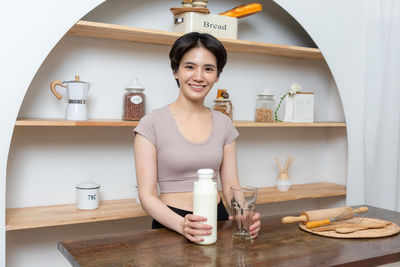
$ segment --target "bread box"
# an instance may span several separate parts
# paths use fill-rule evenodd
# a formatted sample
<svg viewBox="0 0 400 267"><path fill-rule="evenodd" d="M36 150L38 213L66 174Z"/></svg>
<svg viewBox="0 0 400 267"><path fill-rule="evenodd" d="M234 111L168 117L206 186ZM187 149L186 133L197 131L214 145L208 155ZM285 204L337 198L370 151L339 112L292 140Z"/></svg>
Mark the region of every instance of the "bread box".
<svg viewBox="0 0 400 267"><path fill-rule="evenodd" d="M237 18L225 16L211 14L207 14L198 12L185 12L175 15L174 16L174 31L183 33L194 32L208 33L216 37L222 38L226 38L237 39L238 32L237 23Z"/></svg>

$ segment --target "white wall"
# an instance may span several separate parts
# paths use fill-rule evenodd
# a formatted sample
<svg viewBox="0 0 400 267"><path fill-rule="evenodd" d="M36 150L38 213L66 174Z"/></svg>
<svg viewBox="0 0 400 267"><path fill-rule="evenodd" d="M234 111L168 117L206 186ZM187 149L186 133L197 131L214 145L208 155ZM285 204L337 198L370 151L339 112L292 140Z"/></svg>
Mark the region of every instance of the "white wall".
<svg viewBox="0 0 400 267"><path fill-rule="evenodd" d="M14 133L8 162L7 179L7 207L17 207L74 202L74 185L87 178L94 179L102 185L102 198L107 199L133 197L134 173L131 128L64 128L18 127ZM34 66L27 68L24 87L21 83L14 104L14 111L18 109L25 88L30 84L18 117L63 117L66 103L64 99L59 103L47 87L52 79L71 80L75 74L92 84L89 96L89 113L91 118L120 118L123 86L137 76L146 87L147 111L171 102L177 95L177 89L169 68L168 47L88 38L65 36L50 53L31 82L28 73L33 74ZM239 171L241 183L259 186L274 185L276 174L272 161L275 155L293 155L295 160L290 173L294 183L329 181L346 184L346 131L342 129L240 129L238 144ZM282 95L294 81L301 83L304 89L316 92L315 120L334 120L343 121L341 102L328 67L323 61L290 59L235 53L229 53L229 62L217 86L228 88L235 106L235 119L252 120L256 93L263 88L264 82L269 82L278 97ZM58 240L96 233L133 230L148 228L148 218L138 220L118 221L7 232L7 266L26 266L26 260L31 259L30 266L44 266L38 255L49 255L48 266L68 266L65 260L57 250L55 245ZM240 21L239 38L269 42L304 46L314 44L289 15L272 2L264 0L264 12ZM166 22L171 19L170 2L148 1L108 1L87 15L84 19L165 30L171 30ZM317 201L307 200L262 206L259 211L269 214L285 211L297 212L302 210L343 204L343 197ZM242 3L238 1L213 1L209 6L212 11L219 12ZM216 89L215 87L205 104L211 105ZM63 32L59 29L52 41ZM12 129L13 118L7 120ZM149 21L149 14L156 14ZM8 151L4 149L5 159Z"/></svg>
<svg viewBox="0 0 400 267"><path fill-rule="evenodd" d="M365 64L366 20L366 5L368 1L347 1L343 0L333 1L317 1L319 0L305 1L275 0L295 18L307 31L314 39L324 56L331 70L334 77L340 93L346 118L348 138L348 166L347 177L352 177L347 182L347 194L346 199L348 205L356 205L365 203L364 163L364 135L363 131L364 113ZM313 8L305 8L306 5Z"/></svg>

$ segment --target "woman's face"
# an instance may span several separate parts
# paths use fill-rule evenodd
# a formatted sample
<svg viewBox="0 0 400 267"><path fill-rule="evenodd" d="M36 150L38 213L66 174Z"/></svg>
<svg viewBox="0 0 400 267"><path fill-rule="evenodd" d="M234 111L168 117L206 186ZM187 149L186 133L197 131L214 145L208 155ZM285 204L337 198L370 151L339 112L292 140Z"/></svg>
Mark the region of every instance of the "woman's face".
<svg viewBox="0 0 400 267"><path fill-rule="evenodd" d="M217 71L217 61L215 56L208 49L201 47L195 47L185 53L180 63L178 70L173 76L178 79L180 86L180 92L182 96L191 101L197 102L198 101L204 101L204 99L213 86L218 80Z"/></svg>

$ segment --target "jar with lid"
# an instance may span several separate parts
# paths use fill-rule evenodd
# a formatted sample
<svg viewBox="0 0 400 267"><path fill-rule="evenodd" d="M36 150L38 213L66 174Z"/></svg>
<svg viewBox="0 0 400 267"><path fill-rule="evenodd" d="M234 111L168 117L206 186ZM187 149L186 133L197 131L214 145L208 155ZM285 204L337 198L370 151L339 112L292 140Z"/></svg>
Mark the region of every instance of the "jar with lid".
<svg viewBox="0 0 400 267"><path fill-rule="evenodd" d="M233 117L232 107L232 103L231 103L230 99L215 99L213 109L221 112L228 116L232 119Z"/></svg>
<svg viewBox="0 0 400 267"><path fill-rule="evenodd" d="M133 84L127 85L125 88L125 92L123 98L123 109L122 120L140 120L145 114L145 96L143 92L145 87L137 83L137 79L135 79Z"/></svg>
<svg viewBox="0 0 400 267"><path fill-rule="evenodd" d="M219 111L230 117L232 120L233 116L233 107L230 99L229 98L229 94L228 94L226 89L219 89L217 94L217 98L214 101L213 109L217 111Z"/></svg>
<svg viewBox="0 0 400 267"><path fill-rule="evenodd" d="M77 209L84 210L88 210L97 209L99 206L99 191L100 185L93 181L87 180L77 185L76 186L76 205Z"/></svg>
<svg viewBox="0 0 400 267"><path fill-rule="evenodd" d="M270 89L268 84L266 84L264 90L257 95L256 103L255 116L255 121L258 122L275 122L274 116L275 106L274 94Z"/></svg>

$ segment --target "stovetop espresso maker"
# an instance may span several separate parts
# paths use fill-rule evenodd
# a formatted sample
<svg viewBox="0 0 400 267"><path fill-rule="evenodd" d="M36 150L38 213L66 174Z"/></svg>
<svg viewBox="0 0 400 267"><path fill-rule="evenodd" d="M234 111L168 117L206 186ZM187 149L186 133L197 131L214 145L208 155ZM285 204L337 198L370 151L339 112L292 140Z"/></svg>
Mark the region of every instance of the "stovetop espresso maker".
<svg viewBox="0 0 400 267"><path fill-rule="evenodd" d="M67 120L79 121L83 121L88 120L87 107L86 103L88 94L89 87L89 83L81 81L79 81L80 76L75 76L75 81L63 81L55 80L51 82L50 87L51 91L59 101L62 97L55 89L56 85L66 88L66 90L68 101L65 118Z"/></svg>

